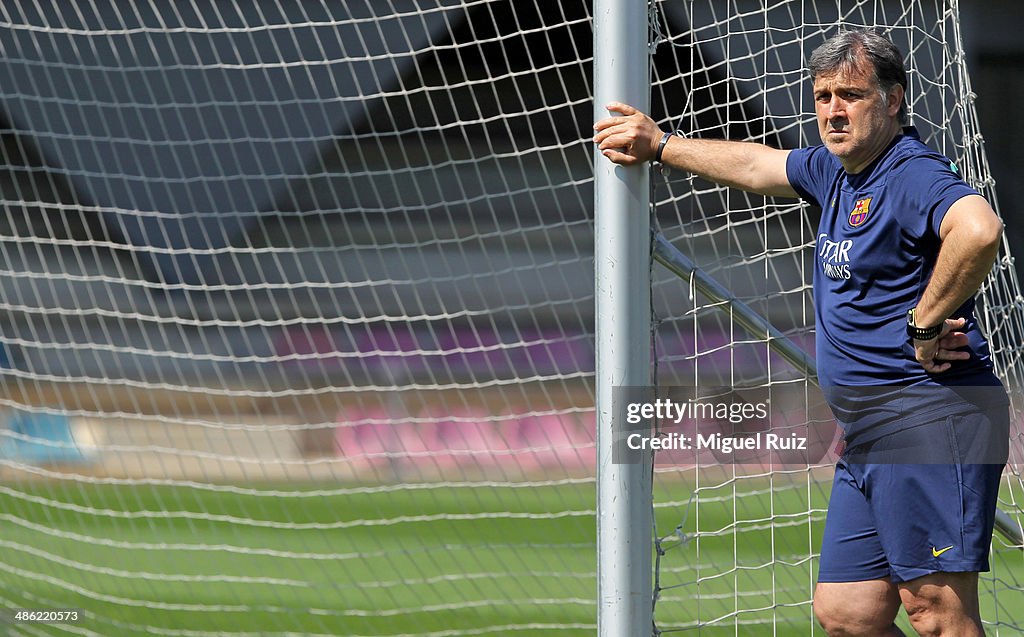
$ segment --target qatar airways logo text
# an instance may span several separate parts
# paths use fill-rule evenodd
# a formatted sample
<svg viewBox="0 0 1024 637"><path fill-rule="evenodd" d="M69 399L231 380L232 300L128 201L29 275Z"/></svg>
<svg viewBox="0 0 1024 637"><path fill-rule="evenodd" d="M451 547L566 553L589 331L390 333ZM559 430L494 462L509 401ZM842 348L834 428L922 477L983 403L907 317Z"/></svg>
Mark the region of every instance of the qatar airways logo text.
<svg viewBox="0 0 1024 637"><path fill-rule="evenodd" d="M851 278L850 259L850 251L853 245L853 240L831 241L826 233L821 233L818 237L818 256L823 272L826 277L836 280L847 280Z"/></svg>

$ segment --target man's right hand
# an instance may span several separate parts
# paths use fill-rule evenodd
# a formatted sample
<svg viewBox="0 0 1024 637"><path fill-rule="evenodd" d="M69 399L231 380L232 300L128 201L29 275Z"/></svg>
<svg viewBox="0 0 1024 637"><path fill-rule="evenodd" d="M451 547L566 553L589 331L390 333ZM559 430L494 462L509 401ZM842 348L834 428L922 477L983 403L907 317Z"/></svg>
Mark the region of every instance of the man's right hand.
<svg viewBox="0 0 1024 637"><path fill-rule="evenodd" d="M653 160L656 154L658 146L664 134L653 119L629 105L618 102L613 102L605 106L608 111L622 114L609 117L595 122L594 129L597 133L593 139L604 156L615 163L628 166Z"/></svg>
<svg viewBox="0 0 1024 637"><path fill-rule="evenodd" d="M789 182L787 171L787 159L789 151L776 149L757 143L672 136L663 150L662 161L668 167L697 175L715 183L763 195L793 197L797 194ZM631 166L654 160L664 134L653 119L629 105L613 101L605 107L613 113L619 113L596 122L593 140L603 155L616 164Z"/></svg>

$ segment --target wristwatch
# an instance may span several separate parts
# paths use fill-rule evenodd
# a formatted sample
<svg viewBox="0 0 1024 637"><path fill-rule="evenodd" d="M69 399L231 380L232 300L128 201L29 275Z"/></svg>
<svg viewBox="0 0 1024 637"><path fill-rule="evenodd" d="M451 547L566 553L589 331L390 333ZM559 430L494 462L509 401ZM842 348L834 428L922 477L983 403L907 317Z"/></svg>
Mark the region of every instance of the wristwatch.
<svg viewBox="0 0 1024 637"><path fill-rule="evenodd" d="M943 323L930 327L917 327L915 320L915 316L916 308L911 308L907 314L907 332L909 336L916 340L920 340L925 341L935 339L940 335L943 325Z"/></svg>

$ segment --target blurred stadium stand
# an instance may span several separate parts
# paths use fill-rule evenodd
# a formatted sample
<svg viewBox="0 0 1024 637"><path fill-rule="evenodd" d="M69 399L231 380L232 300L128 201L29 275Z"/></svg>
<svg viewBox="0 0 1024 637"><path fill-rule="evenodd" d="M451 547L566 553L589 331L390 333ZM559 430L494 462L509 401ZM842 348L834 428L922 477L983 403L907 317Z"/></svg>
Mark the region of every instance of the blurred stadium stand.
<svg viewBox="0 0 1024 637"><path fill-rule="evenodd" d="M396 285L391 296L336 290L331 284L369 277L448 281L415 300L420 312L439 313L455 308L530 307L533 298L565 299L542 318L525 308L522 316L485 321L485 334L472 325L448 338L502 341L502 329L543 331L556 322L571 336L557 362L522 352L534 365L570 364L591 370L592 274L591 249L589 165L564 168L563 160L526 165L514 158L428 169L430 158L405 155L412 184L400 189L385 174L391 156L411 152L393 130L381 130L377 113L386 108L391 121L415 123L418 112L440 113L441 119L461 108L502 99L537 99L555 75L538 74L538 96L503 95L503 86L464 86L452 92L414 91L411 98L360 100L364 87L413 89L437 84L446 73L444 52L416 58L403 54L432 42L458 41L469 32L503 24L501 2L479 13L478 23L448 24L445 12L416 14L417 0L387 3L398 17L358 22L317 38L273 28L225 43L213 56L225 65L253 65L231 76L188 57L187 34L173 31L153 38L152 48L132 47L128 38L105 39L102 46L77 46L73 36L57 33L45 39L17 29L0 29L0 46L18 53L0 60L2 147L7 168L0 175L0 194L8 201L31 199L53 204L31 209L8 205L0 219L4 234L96 241L86 249L59 244L8 242L3 251L8 271L35 271L45 278L0 276L0 292L15 305L56 310L91 307L121 318L136 311L155 316L245 320L392 315L416 295L416 285ZM14 311L0 318L0 330L13 339L100 343L108 345L56 360L53 349L10 348L11 365L45 373L160 380L160 360L138 355L131 346L197 354L268 357L329 346L341 351L395 337L391 329L352 325L324 332L320 345L298 342L308 335L226 326L218 343L181 329L142 333L136 324L98 312L77 321L43 321ZM1024 73L1024 45L1015 34L1024 11L1018 2L971 2L962 8L983 122L989 129L992 171L1008 176L1000 184L1010 236L1015 236L1022 180L1009 177L1022 148L1020 127L1000 126L1004 103L1016 104ZM564 89L581 100L533 119L523 145L557 148L590 135L576 124L590 119L588 76ZM212 355L175 372L229 384L256 378L272 387L294 382L295 361L270 368L217 363ZM414 239L442 239L422 221L445 214L454 234L465 228L486 237L456 251L409 252L394 245ZM749 91L741 55L730 84L719 81L726 69L712 64L707 83L693 99L724 104L715 91ZM463 140L422 139L417 146L445 145L446 153L472 157L475 145L489 145L488 126L504 126L497 121L483 124ZM756 136L770 124L734 105L728 113L709 109L699 127L713 132L724 121L749 122L748 134ZM300 61L307 46L330 46L327 55L354 59L348 64L259 67L269 57ZM107 16L124 27L157 25L164 18L153 3L134 13ZM685 87L672 83L657 86L654 116L667 117ZM544 170L565 170L566 191L526 192ZM465 192L465 183L521 183L522 195ZM360 209L359 191L379 193L381 209L402 213L369 215ZM237 27L262 20L254 5L240 3ZM548 207L557 204L564 224L556 231L541 225ZM779 67L800 66L802 50L782 48ZM569 51L536 49L533 63L556 62ZM675 32L686 29L682 11L671 3L665 7ZM488 65L498 53L498 43L464 64ZM231 251L231 246L297 248L292 252ZM284 2L279 10L303 17L307 3ZM360 53L394 53L394 61L359 61ZM503 64L525 66L525 51L511 50ZM365 377L376 377L386 365L381 359L364 365ZM800 131L789 128L773 144L793 145ZM127 69L115 81L99 67L119 65ZM40 82L39 63L62 68ZM672 68L672 53L659 52L655 63ZM459 170L483 171L485 178L462 179ZM407 334L417 346L436 335ZM589 25L579 24L580 42L589 42ZM147 108L124 110L118 104L145 104ZM447 201L480 200L480 206ZM750 46L738 37L729 46Z"/></svg>

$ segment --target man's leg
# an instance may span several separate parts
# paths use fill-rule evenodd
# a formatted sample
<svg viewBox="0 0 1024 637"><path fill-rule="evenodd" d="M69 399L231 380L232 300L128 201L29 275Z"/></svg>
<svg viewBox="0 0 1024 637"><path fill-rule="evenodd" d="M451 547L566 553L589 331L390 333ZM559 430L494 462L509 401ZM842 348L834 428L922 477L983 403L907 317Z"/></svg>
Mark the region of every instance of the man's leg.
<svg viewBox="0 0 1024 637"><path fill-rule="evenodd" d="M899 595L914 629L923 637L955 636L960 637L979 637L984 635L979 609L978 596L978 573L943 573L939 572L898 584Z"/></svg>
<svg viewBox="0 0 1024 637"><path fill-rule="evenodd" d="M817 620L830 637L901 637L905 634L893 624L900 607L900 590L888 578L858 582L818 582L814 596L814 610Z"/></svg>
<svg viewBox="0 0 1024 637"><path fill-rule="evenodd" d="M891 572L876 530L871 511L859 484L859 469L841 460L837 463L826 521L819 565L819 579L815 591L813 605L815 616L830 637L897 637L904 634L892 624L900 608L899 590L891 580Z"/></svg>

